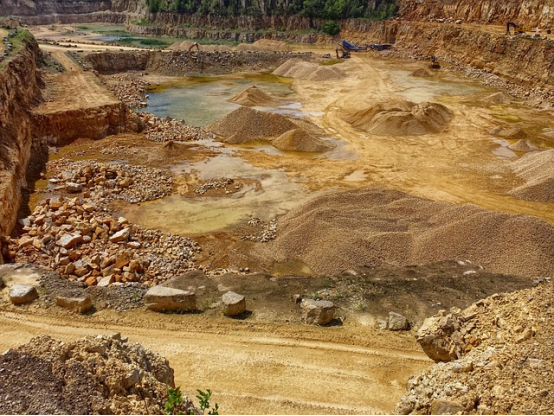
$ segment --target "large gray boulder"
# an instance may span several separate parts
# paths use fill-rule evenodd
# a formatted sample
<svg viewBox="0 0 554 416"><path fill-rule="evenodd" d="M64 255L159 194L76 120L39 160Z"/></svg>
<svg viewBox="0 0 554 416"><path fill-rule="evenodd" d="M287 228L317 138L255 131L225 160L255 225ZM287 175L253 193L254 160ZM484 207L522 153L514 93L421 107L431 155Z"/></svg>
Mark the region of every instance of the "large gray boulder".
<svg viewBox="0 0 554 416"><path fill-rule="evenodd" d="M147 309L160 312L169 311L177 311L190 312L196 310L196 295L192 292L161 286L155 286L148 290L144 298Z"/></svg>
<svg viewBox="0 0 554 416"><path fill-rule="evenodd" d="M311 299L302 299L301 306L303 310L303 319L307 324L325 325L329 323L333 320L335 311L335 306L332 302L328 301L318 301Z"/></svg>
<svg viewBox="0 0 554 416"><path fill-rule="evenodd" d="M408 330L409 328L409 323L406 317L400 314L393 312L389 312L389 315L387 324L387 328L390 330L395 331Z"/></svg>
<svg viewBox="0 0 554 416"><path fill-rule="evenodd" d="M228 291L222 296L223 312L225 316L229 316L231 317L238 316L245 312L246 308L246 303L245 296L236 293L231 291Z"/></svg>
<svg viewBox="0 0 554 416"><path fill-rule="evenodd" d="M87 294L86 296L72 297L57 296L56 301L56 305L70 310L79 313L85 313L89 311L93 306L91 298Z"/></svg>
<svg viewBox="0 0 554 416"><path fill-rule="evenodd" d="M31 302L39 297L37 290L34 286L26 285L14 284L16 285L11 286L9 294L10 300L14 305L24 304Z"/></svg>

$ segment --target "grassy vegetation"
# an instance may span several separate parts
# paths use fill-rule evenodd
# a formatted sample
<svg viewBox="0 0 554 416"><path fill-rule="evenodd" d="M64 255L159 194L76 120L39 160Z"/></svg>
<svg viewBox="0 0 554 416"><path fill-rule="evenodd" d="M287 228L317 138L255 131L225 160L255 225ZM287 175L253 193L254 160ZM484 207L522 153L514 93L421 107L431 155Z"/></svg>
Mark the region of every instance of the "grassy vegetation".
<svg viewBox="0 0 554 416"><path fill-rule="evenodd" d="M12 49L9 53L6 49L4 52L7 56L0 64L0 69L4 68L11 59L13 57L17 55L24 47L26 43L36 43L34 36L28 31L19 29L14 37L10 38L9 42L13 44Z"/></svg>

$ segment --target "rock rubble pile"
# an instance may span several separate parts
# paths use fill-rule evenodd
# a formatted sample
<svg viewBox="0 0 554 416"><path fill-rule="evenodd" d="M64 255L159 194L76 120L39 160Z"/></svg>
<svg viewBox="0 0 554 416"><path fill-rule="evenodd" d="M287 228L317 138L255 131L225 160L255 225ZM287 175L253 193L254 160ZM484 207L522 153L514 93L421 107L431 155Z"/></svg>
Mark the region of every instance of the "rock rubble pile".
<svg viewBox="0 0 554 416"><path fill-rule="evenodd" d="M146 133L147 139L156 142L178 141L183 142L199 140L207 137L209 135L201 128L188 125L185 122L173 119L169 117L164 118L160 118L150 113L144 112L139 112L138 115L141 121L146 127Z"/></svg>

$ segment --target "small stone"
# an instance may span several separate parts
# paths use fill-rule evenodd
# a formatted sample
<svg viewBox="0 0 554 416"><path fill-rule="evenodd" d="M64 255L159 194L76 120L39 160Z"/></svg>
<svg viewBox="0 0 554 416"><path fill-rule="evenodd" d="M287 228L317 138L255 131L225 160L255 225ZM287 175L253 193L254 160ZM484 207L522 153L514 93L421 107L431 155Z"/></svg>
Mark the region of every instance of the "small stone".
<svg viewBox="0 0 554 416"><path fill-rule="evenodd" d="M97 285L97 278L93 276L88 276L90 277L86 278L85 282L87 286L93 286Z"/></svg>
<svg viewBox="0 0 554 416"><path fill-rule="evenodd" d="M114 243L127 240L129 238L130 234L130 228L125 228L122 230L117 232L110 237L110 241Z"/></svg>
<svg viewBox="0 0 554 416"><path fill-rule="evenodd" d="M72 248L77 244L83 241L83 239L81 235L77 234L64 234L56 243L57 245L62 247L66 249L70 249Z"/></svg>
<svg viewBox="0 0 554 416"><path fill-rule="evenodd" d="M223 312L225 316L233 317L238 316L245 312L246 306L245 296L236 293L231 291L228 291L222 296Z"/></svg>
<svg viewBox="0 0 554 416"><path fill-rule="evenodd" d="M61 307L66 308L78 313L85 313L89 311L92 307L92 301L89 296L75 297L64 297L60 296L56 298L56 305Z"/></svg>
<svg viewBox="0 0 554 416"><path fill-rule="evenodd" d="M15 305L23 304L31 302L39 297L37 290L34 286L26 285L22 285L16 284L11 287L9 293L10 301Z"/></svg>
<svg viewBox="0 0 554 416"><path fill-rule="evenodd" d="M82 191L83 187L82 185L77 183L71 182L67 182L65 186L65 188L68 192L73 193L78 193Z"/></svg>
<svg viewBox="0 0 554 416"><path fill-rule="evenodd" d="M98 283L97 286L102 287L106 287L110 285L115 282L115 279L113 275L109 275L102 278L101 279Z"/></svg>

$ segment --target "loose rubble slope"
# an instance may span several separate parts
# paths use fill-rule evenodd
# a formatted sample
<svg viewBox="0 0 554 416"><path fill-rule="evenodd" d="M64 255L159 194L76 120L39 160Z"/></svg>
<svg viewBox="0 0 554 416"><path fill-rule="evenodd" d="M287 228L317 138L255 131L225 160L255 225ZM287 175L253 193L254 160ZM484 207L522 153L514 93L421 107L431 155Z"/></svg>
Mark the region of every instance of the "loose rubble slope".
<svg viewBox="0 0 554 416"><path fill-rule="evenodd" d="M174 388L174 372L166 359L144 348L139 343L129 343L126 338L121 338L120 333L112 336L89 337L74 342L66 343L44 336L32 339L29 343L0 355L0 388L2 395L0 402L0 413L5 414L162 414L164 404L167 399L167 388ZM197 413L191 403L187 401L189 411Z"/></svg>
<svg viewBox="0 0 554 416"><path fill-rule="evenodd" d="M397 406L394 413L410 414L554 414L554 396L550 393L554 382L554 359L552 355L554 344L553 306L554 286L549 280L534 288L507 294L497 294L475 304L463 311L453 308L450 314L442 313L432 319L435 323L419 331L420 337L434 329L436 336L433 342L445 345L450 343L462 358L433 366L429 371L411 378L407 384L407 394Z"/></svg>

